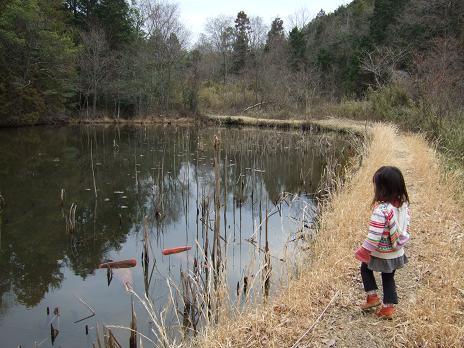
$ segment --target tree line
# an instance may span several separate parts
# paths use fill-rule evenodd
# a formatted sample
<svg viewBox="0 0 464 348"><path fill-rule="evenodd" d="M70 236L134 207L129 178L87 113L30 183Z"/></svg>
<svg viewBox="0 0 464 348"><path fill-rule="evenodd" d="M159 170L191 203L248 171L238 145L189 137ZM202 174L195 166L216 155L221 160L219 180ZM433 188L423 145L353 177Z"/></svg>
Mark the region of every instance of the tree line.
<svg viewBox="0 0 464 348"><path fill-rule="evenodd" d="M2 123L20 124L62 120L70 115L91 118L102 117L131 117L174 112L191 112L196 110L194 96L197 83L195 73L198 56L195 51L187 49L186 32L179 20L178 5L159 1L148 1L131 4L123 0L7 0L0 5L0 73L2 77L0 85L0 116Z"/></svg>
<svg viewBox="0 0 464 348"><path fill-rule="evenodd" d="M194 45L189 44L188 32L180 20L179 8L175 3L158 0L145 0L129 3L123 0L5 0L0 5L0 119L3 124L47 122L73 116L85 118L107 117L111 118L193 114L212 112L230 113L259 112L280 116L317 114L323 105L348 100L381 100L374 111L375 117L382 114L382 101L395 109L427 104L433 112L432 122L439 122L462 109L464 72L464 3L458 0L355 0L328 15L322 10L312 19L303 10L292 15L285 31L283 18L275 18L269 25L260 17L250 17L243 10L233 16L218 16L207 20L204 31Z"/></svg>

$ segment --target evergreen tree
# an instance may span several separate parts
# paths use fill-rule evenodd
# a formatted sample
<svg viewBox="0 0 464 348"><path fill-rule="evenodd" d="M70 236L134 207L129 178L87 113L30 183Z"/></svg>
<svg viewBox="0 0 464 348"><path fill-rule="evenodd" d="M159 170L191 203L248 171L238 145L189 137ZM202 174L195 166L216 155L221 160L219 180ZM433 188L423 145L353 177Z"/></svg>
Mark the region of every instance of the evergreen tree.
<svg viewBox="0 0 464 348"><path fill-rule="evenodd" d="M375 0L373 12L370 23L370 34L374 41L378 44L383 44L388 36L388 28L395 24L398 16L403 8L407 0Z"/></svg>
<svg viewBox="0 0 464 348"><path fill-rule="evenodd" d="M72 95L74 88L73 84L75 52L71 38L64 25L65 14L63 13L61 1L57 0L40 1L36 0L10 0L0 13L0 74L2 78L0 84L0 123L35 123L47 116L56 116L63 113L66 101Z"/></svg>
<svg viewBox="0 0 464 348"><path fill-rule="evenodd" d="M320 18L326 16L326 14L324 10L322 9L321 9L316 16L316 18Z"/></svg>
<svg viewBox="0 0 464 348"><path fill-rule="evenodd" d="M305 62L306 43L303 31L298 29L299 28L295 27L290 31L288 42L289 46L289 50L288 61L291 68L295 71L300 70L303 66Z"/></svg>
<svg viewBox="0 0 464 348"><path fill-rule="evenodd" d="M281 46L285 40L285 37L283 25L283 20L278 17L276 17L271 24L271 28L269 31L267 35L267 39L265 47L266 52L267 51L273 47L277 46Z"/></svg>
<svg viewBox="0 0 464 348"><path fill-rule="evenodd" d="M237 16L235 20L235 38L233 46L233 61L232 68L233 72L238 73L245 67L249 51L249 41L250 21L248 17L244 11L240 11Z"/></svg>
<svg viewBox="0 0 464 348"><path fill-rule="evenodd" d="M96 8L95 14L101 27L104 29L109 45L110 49L116 49L131 42L134 38L135 30L135 24L133 20L129 6L125 0L101 0L101 1Z"/></svg>

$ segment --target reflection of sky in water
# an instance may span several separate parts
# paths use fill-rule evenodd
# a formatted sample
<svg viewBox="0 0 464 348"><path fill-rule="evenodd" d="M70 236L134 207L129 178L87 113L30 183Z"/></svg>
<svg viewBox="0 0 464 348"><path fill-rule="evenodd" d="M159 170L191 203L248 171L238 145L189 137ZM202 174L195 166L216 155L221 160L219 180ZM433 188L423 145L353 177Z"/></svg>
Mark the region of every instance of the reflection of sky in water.
<svg viewBox="0 0 464 348"><path fill-rule="evenodd" d="M323 141L320 136L262 130L181 127L115 128L46 128L2 130L0 137L0 191L8 202L0 222L0 260L3 269L0 278L0 333L4 346L28 346L47 338L50 331L45 307L60 306L59 335L54 345L70 347L90 346L95 337L93 328L89 337L84 334L85 323L94 328L97 320L107 324L128 326L130 318L130 300L116 274L111 284L107 287L106 270L95 269L102 260L136 258L139 264L130 271L136 293L144 294L144 275L140 261L143 248L143 218L147 215L150 244L150 267L156 265L148 291L157 309L163 308L168 298L167 276L179 284L180 270L191 272L194 258L202 258L195 243L204 246L203 226L197 217L197 208L204 197L209 198L209 247L212 248L214 217L214 182L212 140L216 133L221 139L220 173L227 176L226 226L224 223L224 185L221 183L221 235L227 243L222 242L222 249L226 248L226 275L233 301L237 282L257 271L247 267L254 262L256 268L264 254L246 240L256 232L255 238L264 250L264 223L259 231L260 211L263 219L267 208L270 216L268 223L269 243L272 259L271 293L278 286L280 274L285 268L279 258L292 259L292 242L286 244L301 224L302 209L306 207L308 215L304 217L310 221L313 201L302 192L315 192L327 159L344 155L345 144L332 136ZM72 239L65 231L63 214L67 213L71 202L77 203L77 232ZM189 244L194 248L189 252L162 257L161 249ZM78 295L96 309L97 316L76 324L72 323L90 313L78 300ZM140 304L136 303L140 330L148 332L148 320ZM94 198L91 170L90 143L92 147L98 198ZM66 189L66 200L64 212L59 205L60 188ZM282 190L295 194L275 205ZM116 335L125 343L128 335L117 331ZM50 347L50 340L46 340L40 347ZM126 279L129 272L120 272Z"/></svg>

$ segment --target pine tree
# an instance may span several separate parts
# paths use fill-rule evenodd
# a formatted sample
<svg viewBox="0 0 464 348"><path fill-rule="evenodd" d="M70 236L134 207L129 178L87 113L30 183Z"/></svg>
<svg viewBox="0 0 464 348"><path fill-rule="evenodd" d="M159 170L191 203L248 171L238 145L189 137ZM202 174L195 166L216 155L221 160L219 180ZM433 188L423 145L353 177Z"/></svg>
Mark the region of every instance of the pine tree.
<svg viewBox="0 0 464 348"><path fill-rule="evenodd" d="M135 30L129 6L125 0L103 0L96 6L95 14L101 26L104 30L109 44L110 49L116 49L129 43L134 38Z"/></svg>
<svg viewBox="0 0 464 348"><path fill-rule="evenodd" d="M388 28L394 24L395 24L400 13L404 6L407 1L403 0L376 0L374 3L374 7L373 12L370 23L370 33L372 37L377 44L383 44L388 36Z"/></svg>
<svg viewBox="0 0 464 348"><path fill-rule="evenodd" d="M267 35L267 39L265 49L267 51L271 49L276 46L280 46L285 41L285 37L283 25L283 20L278 17L276 17L273 21L271 25L271 29L269 31Z"/></svg>
<svg viewBox="0 0 464 348"><path fill-rule="evenodd" d="M298 27L294 27L290 32L288 41L289 45L289 52L288 61L291 68L295 71L300 70L303 66L305 62L306 43L303 31L298 29Z"/></svg>
<svg viewBox="0 0 464 348"><path fill-rule="evenodd" d="M250 21L248 17L244 11L240 11L237 16L235 20L235 39L233 45L233 57L232 72L238 73L245 67L247 58L249 53L249 32L251 28L250 25Z"/></svg>
<svg viewBox="0 0 464 348"><path fill-rule="evenodd" d="M63 113L66 101L72 94L74 89L73 80L75 69L75 49L69 34L64 25L65 15L62 10L61 1L57 0L40 1L36 0L10 0L0 13L0 74L2 78L0 84L0 123L35 123L47 116L56 116Z"/></svg>

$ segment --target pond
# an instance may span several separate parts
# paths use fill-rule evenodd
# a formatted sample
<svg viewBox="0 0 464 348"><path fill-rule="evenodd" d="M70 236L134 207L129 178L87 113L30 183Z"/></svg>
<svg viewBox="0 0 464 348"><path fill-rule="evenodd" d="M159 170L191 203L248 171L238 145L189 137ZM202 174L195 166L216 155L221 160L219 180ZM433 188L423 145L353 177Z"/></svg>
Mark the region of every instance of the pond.
<svg viewBox="0 0 464 348"><path fill-rule="evenodd" d="M4 347L35 346L91 347L96 340L97 324L130 327L133 301L138 324L136 329L156 342L156 334L179 340L189 336L206 322L219 320L221 307L244 308L249 303L262 301L287 282L293 271L302 230L311 227L317 208L317 193L330 171L340 170L353 149L347 138L336 134L317 134L309 132L191 126L110 127L106 126L70 126L9 129L0 130L0 192L4 201L0 206L0 336ZM97 267L103 261L135 259L136 267L108 271ZM128 346L129 334L126 329L111 329L123 346ZM162 249L190 245L190 250L165 256ZM151 317L134 294L151 299Z"/></svg>

